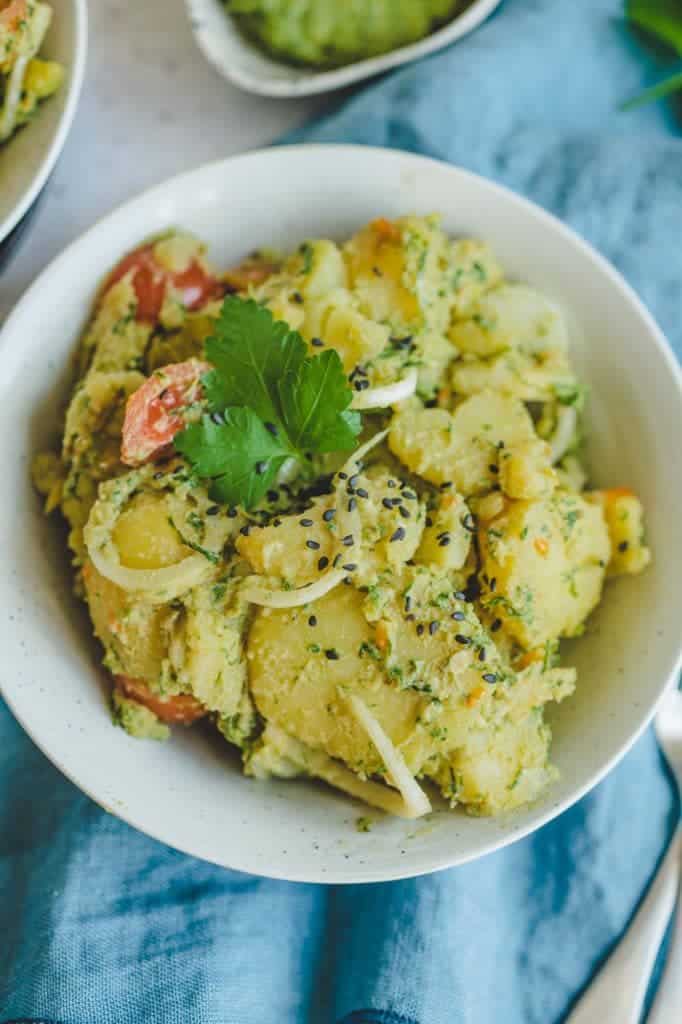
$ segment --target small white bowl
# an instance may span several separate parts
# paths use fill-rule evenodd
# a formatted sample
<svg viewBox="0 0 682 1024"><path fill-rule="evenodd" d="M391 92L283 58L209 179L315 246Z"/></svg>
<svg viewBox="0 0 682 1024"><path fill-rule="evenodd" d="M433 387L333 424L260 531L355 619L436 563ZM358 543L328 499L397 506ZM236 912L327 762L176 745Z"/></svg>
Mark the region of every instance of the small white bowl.
<svg viewBox="0 0 682 1024"><path fill-rule="evenodd" d="M109 215L72 245L40 275L8 319L0 338L0 451L5 499L0 505L0 683L7 702L36 743L65 774L109 811L171 846L222 865L262 875L315 882L375 881L414 875L475 859L531 832L579 798L613 766L645 727L665 686L677 669L680 651L682 536L678 521L682 502L682 391L678 366L650 314L615 270L560 222L515 194L463 170L402 152L350 146L272 148L209 165L160 185ZM85 610L73 599L64 530L44 517L28 476L31 456L57 438L60 408L68 392L69 359L102 277L133 245L171 225L183 226L208 241L216 266L227 266L255 247L287 248L310 236L345 238L373 217L441 210L448 232L479 235L492 243L510 274L549 292L577 316L580 329L572 357L591 390L590 455L598 485L630 484L644 502L654 562L642 576L611 582L585 636L572 644L565 659L579 668L578 692L555 711L553 755L562 777L536 805L497 819L478 819L440 810L418 824L380 817L369 833L357 833L353 822L368 809L341 794L307 781L261 783L242 776L227 746L200 730L177 731L169 745L135 740L111 726L104 696L109 690Z"/></svg>
<svg viewBox="0 0 682 1024"><path fill-rule="evenodd" d="M87 15L86 0L50 0L53 11L53 19L40 55L58 61L66 67L66 77L61 89L42 106L35 118L0 149L0 242L8 236L35 202L50 176L65 142L74 118L84 75L87 46Z"/></svg>
<svg viewBox="0 0 682 1024"><path fill-rule="evenodd" d="M206 57L224 77L243 90L266 96L284 98L301 97L339 89L441 49L472 31L492 13L502 0L474 0L466 10L447 24L419 41L373 58L362 60L340 68L325 71L289 65L270 57L243 36L221 0L186 0L187 9L198 45Z"/></svg>

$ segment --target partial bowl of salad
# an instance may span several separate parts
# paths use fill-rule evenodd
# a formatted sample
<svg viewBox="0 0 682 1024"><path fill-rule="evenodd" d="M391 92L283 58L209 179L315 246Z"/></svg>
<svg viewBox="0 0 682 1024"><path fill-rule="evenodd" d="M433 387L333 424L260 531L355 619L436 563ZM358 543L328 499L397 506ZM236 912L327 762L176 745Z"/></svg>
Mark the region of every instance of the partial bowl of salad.
<svg viewBox="0 0 682 1024"><path fill-rule="evenodd" d="M54 167L64 144L74 117L83 77L87 44L87 13L85 0L0 0L0 254L3 241L17 236L16 229L38 198Z"/></svg>

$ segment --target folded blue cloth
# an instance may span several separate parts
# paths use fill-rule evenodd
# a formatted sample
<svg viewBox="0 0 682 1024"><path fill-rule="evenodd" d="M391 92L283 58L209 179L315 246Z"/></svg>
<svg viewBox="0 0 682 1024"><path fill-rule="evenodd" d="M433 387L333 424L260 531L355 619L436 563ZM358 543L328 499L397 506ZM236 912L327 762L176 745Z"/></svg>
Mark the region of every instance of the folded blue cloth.
<svg viewBox="0 0 682 1024"><path fill-rule="evenodd" d="M478 863L413 881L339 889L275 882L227 872L166 849L101 811L58 774L0 706L0 1019L46 1018L67 1024L546 1024L557 1023L625 927L680 814L651 734L646 735L593 794L527 840ZM648 303L682 353L682 297L678 246L682 235L682 145L666 107L656 105L626 115L616 112L618 103L654 80L657 65L621 25L621 0L507 0L494 18L462 44L369 87L322 123L298 133L306 141L352 141L409 148L456 162L512 186L563 217L616 263Z"/></svg>

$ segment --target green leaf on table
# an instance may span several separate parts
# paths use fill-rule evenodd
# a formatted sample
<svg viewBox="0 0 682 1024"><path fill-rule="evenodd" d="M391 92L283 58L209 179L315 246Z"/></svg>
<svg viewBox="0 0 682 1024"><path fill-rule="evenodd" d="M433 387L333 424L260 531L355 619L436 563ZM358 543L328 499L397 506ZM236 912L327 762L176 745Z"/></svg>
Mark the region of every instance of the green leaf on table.
<svg viewBox="0 0 682 1024"><path fill-rule="evenodd" d="M628 19L639 27L655 36L682 55L682 2L678 0L627 0L626 11Z"/></svg>
<svg viewBox="0 0 682 1024"><path fill-rule="evenodd" d="M641 105L661 99L677 91L682 89L682 71L670 76L653 86L647 89L622 105L621 109L625 111L633 109Z"/></svg>

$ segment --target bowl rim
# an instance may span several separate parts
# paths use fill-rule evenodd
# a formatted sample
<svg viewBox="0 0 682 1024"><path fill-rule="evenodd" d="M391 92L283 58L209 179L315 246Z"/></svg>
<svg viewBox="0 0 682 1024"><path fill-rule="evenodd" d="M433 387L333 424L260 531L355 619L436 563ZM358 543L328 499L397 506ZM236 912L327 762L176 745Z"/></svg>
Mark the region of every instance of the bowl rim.
<svg viewBox="0 0 682 1024"><path fill-rule="evenodd" d="M61 153L74 120L84 79L88 45L88 21L87 0L71 0L74 13L75 40L65 104L56 129L39 165L33 176L27 185L20 199L0 223L0 241L4 240L29 210L47 183Z"/></svg>
<svg viewBox="0 0 682 1024"><path fill-rule="evenodd" d="M223 77L244 91L272 98L299 98L337 90L441 50L475 30L496 10L503 0L473 0L466 9L438 29L419 40L382 54L328 70L317 70L313 68L296 67L265 53L265 57L269 63L285 68L297 76L290 79L283 79L254 74L231 62L228 55L219 45L215 45L212 36L198 27L197 16L206 2L223 7L222 0L185 0L186 11L196 43L206 59ZM243 51L253 50L254 46L238 35L238 47ZM228 11L223 9L222 15L233 20Z"/></svg>
<svg viewBox="0 0 682 1024"><path fill-rule="evenodd" d="M642 300L615 267L575 231L550 212L506 186L454 164L397 149L348 144L300 144L287 146L267 147L209 162L160 182L126 201L99 219L50 262L19 299L0 330L0 357L10 362L22 358L18 348L11 349L9 341L28 308L39 302L44 280L54 274L65 272L83 242L95 240L123 215L128 215L164 197L166 191L188 183L200 174L221 172L238 162L273 159L284 154L326 151L340 161L348 152L389 156L411 166L416 170L428 167L450 170L495 192L558 234L563 241L578 248L584 257L610 279L622 296L642 318L654 347L662 358L676 386L679 405L682 413L682 370L662 331ZM530 835L572 806L595 787L620 761L636 742L650 723L667 689L675 684L682 665L682 637L652 702L641 705L637 725L597 771L581 785L560 799L539 810L537 816L523 824L515 825L512 818L505 830L473 852L451 856L434 854L415 867L388 871L368 865L351 876L309 868L301 870L283 869L273 866L257 873L262 877L298 882L330 884L356 884L412 878L472 862ZM64 776L102 808L151 838L190 856L197 856L215 865L249 873L250 869L244 863L228 864L226 860L196 852L189 844L165 839L162 829L150 828L137 813L110 806L85 782L63 766L58 752L53 753L45 740L34 735L30 722L19 712L8 685L0 678L0 693L18 722L36 745Z"/></svg>

